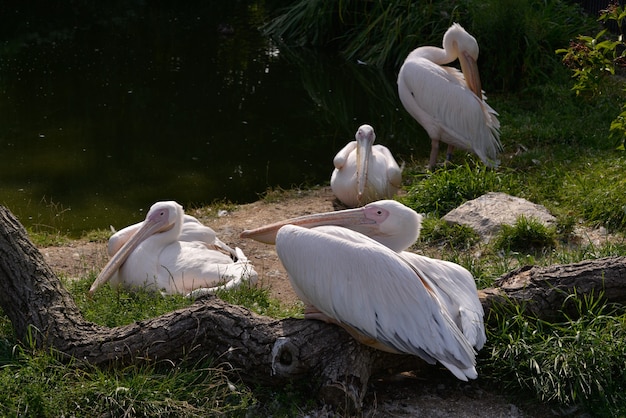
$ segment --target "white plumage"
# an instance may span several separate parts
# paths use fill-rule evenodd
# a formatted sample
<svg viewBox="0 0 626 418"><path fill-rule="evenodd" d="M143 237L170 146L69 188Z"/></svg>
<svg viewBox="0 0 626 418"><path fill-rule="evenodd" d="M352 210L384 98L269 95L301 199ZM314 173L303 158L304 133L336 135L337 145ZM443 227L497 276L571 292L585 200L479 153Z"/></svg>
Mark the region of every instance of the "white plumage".
<svg viewBox="0 0 626 418"><path fill-rule="evenodd" d="M144 221L122 229L111 237L108 244L108 251L110 259L90 288L90 294L107 281L114 287L121 286L132 289L141 287L169 294L184 294L190 296L196 296L236 287L247 281L253 283L257 282L258 276L251 264L239 248L232 249L217 238L215 233L212 229L201 224L196 218L184 214L182 206L172 201L155 203L150 209Z"/></svg>
<svg viewBox="0 0 626 418"><path fill-rule="evenodd" d="M480 350L486 341L483 319L483 312L472 275L463 267L450 262L429 258L405 251L418 238L422 217L397 201L386 200L371 203L362 208L303 216L244 232L241 236L276 244L276 249L297 294L308 305L304 317L340 324L361 342L386 351L414 354L431 363L439 361L460 379L477 378L474 347Z"/></svg>
<svg viewBox="0 0 626 418"><path fill-rule="evenodd" d="M361 125L355 135L355 141L351 141L336 154L333 161L335 168L332 173L330 182L334 195L347 207L358 207L376 200L388 199L394 196L401 186L401 169L388 148L382 145L373 145L376 137L374 130L370 125Z"/></svg>
<svg viewBox="0 0 626 418"><path fill-rule="evenodd" d="M407 112L422 125L431 139L431 153L428 168L433 169L436 164L440 141L448 144L448 160L454 147L472 151L488 166L496 166L499 162L496 155L501 150L499 124L496 113L487 103L482 90L477 64L479 49L476 39L455 23L445 33L443 39L443 48L428 46L419 47L409 53L398 74L398 90L400 99ZM453 67L443 66L459 59L462 72Z"/></svg>

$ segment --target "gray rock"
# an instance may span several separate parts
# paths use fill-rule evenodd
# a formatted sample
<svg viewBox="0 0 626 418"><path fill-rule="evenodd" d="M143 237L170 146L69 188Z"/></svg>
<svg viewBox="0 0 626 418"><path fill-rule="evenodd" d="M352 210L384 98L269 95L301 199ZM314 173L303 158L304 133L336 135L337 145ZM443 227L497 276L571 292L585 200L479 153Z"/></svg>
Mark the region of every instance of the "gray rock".
<svg viewBox="0 0 626 418"><path fill-rule="evenodd" d="M543 206L536 204L524 199L497 192L490 192L476 199L467 202L445 215L443 219L452 224L459 224L471 227L479 234L483 242L489 242L499 231L503 224L514 225L519 216L524 215L527 219L534 218L549 227L556 225L556 218Z"/></svg>

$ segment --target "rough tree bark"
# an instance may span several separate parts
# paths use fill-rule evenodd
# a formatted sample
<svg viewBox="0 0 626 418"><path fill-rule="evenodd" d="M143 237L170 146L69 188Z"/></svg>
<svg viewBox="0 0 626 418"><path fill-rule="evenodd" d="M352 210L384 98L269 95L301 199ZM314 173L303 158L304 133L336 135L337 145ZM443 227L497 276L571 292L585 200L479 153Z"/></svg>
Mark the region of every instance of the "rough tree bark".
<svg viewBox="0 0 626 418"><path fill-rule="evenodd" d="M496 281L494 287L479 291L479 296L486 314L497 304L508 303L522 307L525 312L538 318L549 320L556 320L563 319L564 314L573 318L577 313L576 304L567 299L574 294L592 296L604 299L608 303L624 304L626 300L626 257L608 257L599 259L582 261L577 263L544 267L530 266L525 266L504 275Z"/></svg>
<svg viewBox="0 0 626 418"><path fill-rule="evenodd" d="M29 240L24 229L7 209L0 207L0 307L12 322L16 335L22 340L32 338L37 346L54 349L60 355L99 366L108 367L162 360L192 364L204 359L211 359L225 368L235 371L245 383L270 385L283 385L289 381L305 379L317 383L320 396L327 402L339 406L360 407L371 377L433 368L415 356L389 354L358 344L341 328L316 321L292 319L277 320L257 315L244 308L230 305L214 297L199 300L189 307L155 318L116 328L109 328L90 323L83 318L71 297L45 262L40 252ZM608 258L569 265L544 268L522 268L501 278L498 287L481 291L480 296L487 313L497 302L523 304L532 313L541 317L554 317L570 293L601 293L612 302L623 302L626 295L624 258Z"/></svg>

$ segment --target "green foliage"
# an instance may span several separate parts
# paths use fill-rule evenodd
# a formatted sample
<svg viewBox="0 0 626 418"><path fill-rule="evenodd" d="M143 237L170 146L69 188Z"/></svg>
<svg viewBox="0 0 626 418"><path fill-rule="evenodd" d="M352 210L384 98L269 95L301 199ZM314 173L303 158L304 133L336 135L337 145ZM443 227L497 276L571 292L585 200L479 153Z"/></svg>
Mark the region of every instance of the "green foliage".
<svg viewBox="0 0 626 418"><path fill-rule="evenodd" d="M333 41L336 35L335 31L337 23L340 19L341 13L337 14L335 8L335 3L322 0L312 0L310 1L301 1L291 4L287 7L281 10L279 15L263 27L264 33L272 36L277 39L287 41L288 44L300 46L313 45L324 45ZM341 2L342 6L346 6L345 2Z"/></svg>
<svg viewBox="0 0 626 418"><path fill-rule="evenodd" d="M493 242L493 245L496 250L515 251L527 253L537 252L546 249L552 249L556 243L556 226L548 227L536 218L528 218L522 215L516 221L514 225L502 225L502 228Z"/></svg>
<svg viewBox="0 0 626 418"><path fill-rule="evenodd" d="M617 148L622 151L626 150L625 144L626 140L626 103L622 107L622 112L611 122L610 129L612 137L617 139L620 143Z"/></svg>
<svg viewBox="0 0 626 418"><path fill-rule="evenodd" d="M0 409L5 416L159 416L199 417L225 415L236 413L243 414L255 402L248 388L233 385L222 372L205 364L200 364L180 367L167 363L146 367L133 366L122 369L104 370L89 366L63 363L50 353L26 350L17 345L12 360L0 369Z"/></svg>
<svg viewBox="0 0 626 418"><path fill-rule="evenodd" d="M550 323L525 314L522 307L501 306L492 311L491 324L497 324L487 328L488 346L479 360L481 370L495 382L506 385L509 390L525 389L544 402L555 402L562 405L581 405L600 415L621 416L625 413L626 397L622 388L626 381L626 316L623 311L609 308L600 296L583 297L573 294L567 301L568 308L573 305L577 312L575 317L566 317L564 322Z"/></svg>
<svg viewBox="0 0 626 418"><path fill-rule="evenodd" d="M502 133L516 148L509 147L509 158L506 162L507 174L520 183L511 193L544 205L559 218L562 228L569 220L570 230L573 220L603 225L614 230L623 229L626 224L626 198L623 192L625 186L623 173L626 168L626 161L621 152L615 152L614 144L607 140L612 111L624 101L619 90L585 100L580 100L564 85L551 85L535 87L515 96L495 97L495 101L503 119L507 121L503 126Z"/></svg>
<svg viewBox="0 0 626 418"><path fill-rule="evenodd" d="M244 306L258 314L275 318L299 317L303 317L303 304L298 304L288 307L283 306L277 300L270 298L270 289L262 287L243 285L236 289L225 291L219 291L216 295L226 302L236 305Z"/></svg>
<svg viewBox="0 0 626 418"><path fill-rule="evenodd" d="M563 63L573 72L572 76L575 80L573 88L577 95L587 93L595 96L603 94L608 90L614 89L613 83L607 83L608 78L615 75L616 69L626 65L626 44L620 35L616 37L607 30L602 30L594 36L580 35L572 41L567 49L557 49L556 54L563 54ZM624 150L624 144L626 140L626 104L622 100L621 113L609 124L612 137L619 141L619 149ZM603 23L615 22L621 34L623 23L626 18L626 8L615 2L608 6L602 13L599 19Z"/></svg>
<svg viewBox="0 0 626 418"><path fill-rule="evenodd" d="M290 45L311 45L336 49L350 61L360 60L374 66L399 68L410 51L422 45L441 45L443 34L453 22L461 23L478 39L481 50L480 65L487 91L493 89L512 90L551 77L560 70L560 64L551 52L566 43L583 27L590 26L578 7L565 1L517 0L477 2L469 1L456 2L448 0L417 2L403 0L387 1L346 1L332 2L300 0L282 11L264 29L265 33Z"/></svg>
<svg viewBox="0 0 626 418"><path fill-rule="evenodd" d="M512 159L502 166L526 171L530 167L541 165L549 161L558 161L580 156L581 150L602 149L614 149L614 145L607 139L609 135L609 125L615 108L622 105L623 97L619 90L586 100L578 100L566 82L536 85L515 95L497 96L489 98L491 105L498 110L502 122L501 135L507 155Z"/></svg>
<svg viewBox="0 0 626 418"><path fill-rule="evenodd" d="M563 54L562 62L572 70L575 81L573 88L577 95L589 91L592 95L601 94L603 83L608 75L614 75L616 67L623 65L626 59L626 53L624 49L626 45L620 35L617 39L606 29L601 31L595 36L579 35L571 42L568 49L556 49L556 54ZM616 23L621 34L622 23L626 16L626 9L614 2L602 14L598 20L605 22L612 21Z"/></svg>
<svg viewBox="0 0 626 418"><path fill-rule="evenodd" d="M626 195L624 191L626 187L626 179L624 175L626 168L626 156L620 155L608 159L603 155L589 155L585 155L585 164L577 170L567 170L563 180L562 188L559 192L563 202L575 212L588 221L614 229L624 230L626 226Z"/></svg>
<svg viewBox="0 0 626 418"><path fill-rule="evenodd" d="M71 241L68 237L62 234L58 231L42 231L28 230L28 235L30 240L38 247L57 246L67 245Z"/></svg>
<svg viewBox="0 0 626 418"><path fill-rule="evenodd" d="M420 241L432 246L445 247L451 249L460 250L467 249L478 242L479 238L478 234L470 227L463 225L455 224L451 224L441 219L430 216L426 216L422 223L422 229L420 235Z"/></svg>
<svg viewBox="0 0 626 418"><path fill-rule="evenodd" d="M583 28L590 27L591 23L581 11L579 6L570 2L558 0L501 0L482 2L468 2L468 25L467 30L475 36L479 43L480 49L479 63L482 77L487 92L494 90L503 91L515 91L558 76L562 69L558 59L554 56L553 51L565 44Z"/></svg>
<svg viewBox="0 0 626 418"><path fill-rule="evenodd" d="M112 234L111 230L103 229L92 230L88 231L83 234L82 238L90 242L107 242Z"/></svg>
<svg viewBox="0 0 626 418"><path fill-rule="evenodd" d="M573 89L578 95L584 92L589 92L593 94L600 94L602 83L607 75L615 75L615 51L620 42L606 38L608 30L603 30L594 37L582 35L577 36L576 40L571 41L568 49L557 49L556 54L564 54L562 59L565 65L572 69L575 82Z"/></svg>
<svg viewBox="0 0 626 418"><path fill-rule="evenodd" d="M424 44L441 43L441 36L453 21L452 14L456 14L454 2L448 0L423 2L399 1L384 2L380 1L344 1L334 2L301 0L285 8L263 28L264 33L289 45L325 47L332 46L352 61L359 60L375 66L390 66L399 67L408 53L417 46Z"/></svg>
<svg viewBox="0 0 626 418"><path fill-rule="evenodd" d="M78 306L86 319L95 323L109 327L115 327L159 316L171 311L189 306L194 301L181 295L174 295L162 296L158 293L141 290L131 292L121 289L114 289L109 286L103 286L92 296L88 296L88 290L96 277L92 276L78 280L66 280L64 284L73 295ZM302 305L298 304L287 307L282 305L270 296L269 289L262 287L243 285L236 289L217 291L217 296L228 303L243 306L259 314L276 318L295 317L302 317Z"/></svg>
<svg viewBox="0 0 626 418"><path fill-rule="evenodd" d="M70 293L74 295L75 301L86 320L109 327L115 327L155 317L174 310L190 305L192 301L179 295L175 295L164 297L157 293L140 290L133 292L128 292L122 289L116 290L109 286L103 286L92 296L88 296L89 288L95 279L94 274L79 280L66 280L64 284Z"/></svg>
<svg viewBox="0 0 626 418"><path fill-rule="evenodd" d="M490 191L500 191L515 194L519 187L513 178L505 173L492 170L481 164L471 165L467 163L453 168L440 170L424 175L415 175L412 180L406 196L402 197L402 203L412 208L419 213L430 213L441 216L468 200L476 198Z"/></svg>
<svg viewBox="0 0 626 418"><path fill-rule="evenodd" d="M354 61L359 60L378 67L390 66L394 68L399 68L410 51L422 45L441 45L443 34L453 22L459 20L459 10L454 2L446 0L442 1L417 2L405 1L375 2L359 2L362 6L353 16L353 21L350 29L342 38L342 52L348 60Z"/></svg>

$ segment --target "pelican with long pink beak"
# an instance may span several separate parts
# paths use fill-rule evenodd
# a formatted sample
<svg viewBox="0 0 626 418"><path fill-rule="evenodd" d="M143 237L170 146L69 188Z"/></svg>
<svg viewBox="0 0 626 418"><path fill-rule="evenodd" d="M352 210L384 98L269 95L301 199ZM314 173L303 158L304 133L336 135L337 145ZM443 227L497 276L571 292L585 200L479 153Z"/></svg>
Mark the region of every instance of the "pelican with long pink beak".
<svg viewBox="0 0 626 418"><path fill-rule="evenodd" d="M343 205L349 208L359 207L374 201L392 198L398 191L401 186L402 178L402 170L388 148L382 145L373 145L376 138L375 130L369 125L361 125L355 135L355 140L348 143L335 156L333 162L335 168L332 173L330 183L334 194Z"/></svg>
<svg viewBox="0 0 626 418"><path fill-rule="evenodd" d="M258 275L249 261L239 248L232 249L217 238L215 232L210 228L203 225L195 218L185 214L181 205L173 201L156 202L148 212L144 221L121 230L110 238L108 248L110 259L91 286L89 293L92 294L107 281L114 287L120 286L130 289L143 288L169 294L183 294L189 296L197 296L208 293L214 293L219 290L235 288L246 282L253 284L257 281Z"/></svg>
<svg viewBox="0 0 626 418"><path fill-rule="evenodd" d="M400 69L397 80L399 97L405 109L427 132L431 140L431 153L428 166L432 170L436 167L440 141L449 145L446 160L450 160L454 148L468 150L476 154L486 165L493 167L498 165L497 155L502 148L500 141L500 124L496 112L487 103L483 93L477 64L479 49L476 39L461 26L455 22L443 35L443 48L431 46L421 46L409 53ZM462 71L446 65L458 60Z"/></svg>
<svg viewBox="0 0 626 418"><path fill-rule="evenodd" d="M306 305L305 318L321 320L340 325L360 342L385 351L417 355L429 363L440 362L458 378L464 380L477 378L475 354L485 344L484 315L472 274L457 264L423 256L406 251L418 238L421 227L421 216L411 209L393 200L382 200L359 208L302 216L243 232L240 236L276 245L276 251L289 276L293 288Z"/></svg>

